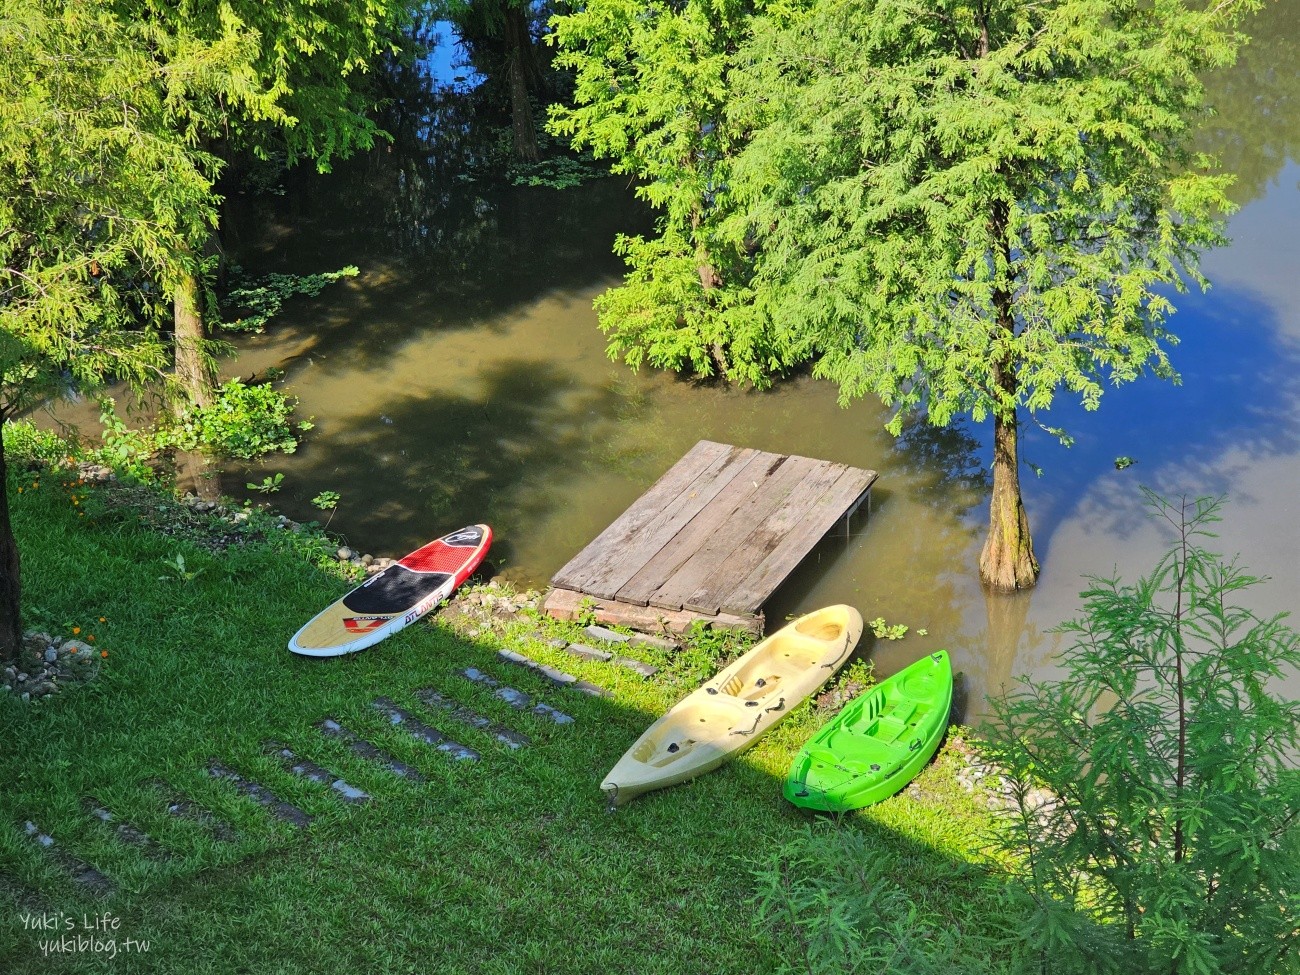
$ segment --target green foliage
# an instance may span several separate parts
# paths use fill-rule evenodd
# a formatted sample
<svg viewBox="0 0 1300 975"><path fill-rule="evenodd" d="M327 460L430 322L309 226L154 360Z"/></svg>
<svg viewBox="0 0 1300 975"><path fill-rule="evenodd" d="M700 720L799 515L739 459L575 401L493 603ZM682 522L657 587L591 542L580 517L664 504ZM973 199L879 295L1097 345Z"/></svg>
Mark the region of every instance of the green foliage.
<svg viewBox="0 0 1300 975"><path fill-rule="evenodd" d="M396 34L409 17L412 6L396 0L361 0L323 5L313 0L290 0L272 5L255 0L201 0L179 5L168 0L113 0L109 6L126 21L158 23L161 29L207 41L232 31L250 39L220 90L190 97L181 105L190 133L218 141L262 159L278 157L290 166L306 158L325 171L335 157L345 157L358 148L369 148L380 133L366 113L378 97L361 81L374 60L396 49Z"/></svg>
<svg viewBox="0 0 1300 975"><path fill-rule="evenodd" d="M318 508L322 510L334 510L337 506L341 497L339 493L334 491L322 491L318 495L311 499L311 503Z"/></svg>
<svg viewBox="0 0 1300 975"><path fill-rule="evenodd" d="M163 575L158 576L157 580L161 582L178 582L186 584L193 583L205 570L204 568L194 569L187 568L186 562L183 554L177 553L171 559L161 560L165 570Z"/></svg>
<svg viewBox="0 0 1300 975"><path fill-rule="evenodd" d="M272 273L252 281L243 280L239 268L232 271L236 282L226 295L224 303L229 307L243 310L246 314L235 321L223 323L222 328L234 331L261 333L270 319L280 312L285 301L295 296L316 297L330 284L349 277L355 277L360 273L356 266L349 265L337 271L306 275Z"/></svg>
<svg viewBox="0 0 1300 975"><path fill-rule="evenodd" d="M874 636L878 639L885 639L893 641L903 639L910 628L904 624L888 624L882 616L870 621L869 625Z"/></svg>
<svg viewBox="0 0 1300 975"><path fill-rule="evenodd" d="M156 479L156 473L151 462L158 449L157 436L149 432L131 429L117 413L115 401L108 396L100 399L100 420L102 427L102 444L94 453L96 459L121 474L142 483L150 483Z"/></svg>
<svg viewBox="0 0 1300 975"><path fill-rule="evenodd" d="M804 827L772 854L752 864L756 881L754 937L775 939L780 950L779 975L845 975L877 973L973 975L1001 970L990 958L994 949L987 939L965 931L954 921L942 919L916 905L899 881L908 874L907 866L897 854L885 854L857 830L824 824Z"/></svg>
<svg viewBox="0 0 1300 975"><path fill-rule="evenodd" d="M556 189L565 189L578 186L588 181L607 175L605 171L588 162L567 156L557 156L542 159L534 163L517 162L509 168L508 177L512 185L521 186L548 187Z"/></svg>
<svg viewBox="0 0 1300 975"><path fill-rule="evenodd" d="M293 453L298 443L289 423L295 403L269 385L247 385L238 380L232 380L219 387L216 401L209 408L192 408L185 412L162 435L162 442L189 450L207 450L222 456L251 459L273 452Z"/></svg>
<svg viewBox="0 0 1300 975"><path fill-rule="evenodd" d="M278 473L266 476L260 483L248 482L245 486L247 490L254 492L265 494L277 493L281 488L284 477L282 473Z"/></svg>
<svg viewBox="0 0 1300 975"><path fill-rule="evenodd" d="M615 246L630 268L624 283L597 300L601 326L611 337L609 352L635 368L644 362L663 368L689 368L702 375L717 374L761 384L769 373L799 360L799 351L777 340L768 323L753 316L747 282L751 253L748 243L723 236L720 222L729 212L730 161L744 140L730 120L736 53L762 0L689 0L683 3L591 0L578 10L552 19L550 41L560 48L554 63L575 73L574 105L552 107L549 129L636 180L636 193L661 212L654 238L620 236Z"/></svg>
<svg viewBox="0 0 1300 975"><path fill-rule="evenodd" d="M1280 696L1275 682L1300 668L1300 638L1277 617L1264 619L1235 602L1260 580L1199 546L1218 517L1219 501L1171 502L1149 494L1154 513L1173 528L1177 540L1151 573L1132 584L1099 577L1083 595L1086 615L1061 627L1074 641L1061 657L1066 676L1060 682L1027 682L996 705L990 755L1007 774L1018 815L1004 840L1032 911L1024 932L1027 943L1056 972L1251 973L1294 971L1300 911L1300 770L1300 704Z"/></svg>
<svg viewBox="0 0 1300 975"><path fill-rule="evenodd" d="M2 428L4 452L7 458L16 459L42 465L53 465L70 456L80 456L80 448L66 441L54 432L38 428L29 420L9 420L4 423Z"/></svg>
<svg viewBox="0 0 1300 975"><path fill-rule="evenodd" d="M203 44L184 34L168 35L149 22L117 20L100 4L11 0L0 23L0 228L0 410L12 411L67 385L94 386L107 377L140 382L156 377L168 358L156 326L169 309L166 300L176 282L191 269L188 245L206 235L216 216L211 191L218 160L195 147L178 106L180 99L207 91L244 53L250 39L227 24Z"/></svg>

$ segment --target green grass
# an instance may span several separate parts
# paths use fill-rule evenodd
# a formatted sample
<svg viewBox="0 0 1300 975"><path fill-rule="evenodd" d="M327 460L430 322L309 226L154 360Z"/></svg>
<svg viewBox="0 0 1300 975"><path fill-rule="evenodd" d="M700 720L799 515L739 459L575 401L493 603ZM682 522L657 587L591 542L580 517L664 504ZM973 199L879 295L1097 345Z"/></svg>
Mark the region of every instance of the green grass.
<svg viewBox="0 0 1300 975"><path fill-rule="evenodd" d="M800 833L810 817L781 800L779 779L817 721L806 704L738 760L691 784L645 797L610 815L597 784L635 737L709 667L703 650L673 661L648 651L629 651L666 668L651 680L610 664L579 661L544 644L544 637L578 631L545 621L501 625L470 639L436 615L362 654L329 660L295 658L284 647L291 633L348 585L302 557L311 544L281 536L218 553L141 526L134 512L97 504L93 489L76 506L55 477L10 482L29 618L69 636L74 625L109 653L95 681L31 705L0 698L0 874L79 926L83 915L108 912L120 925L108 937L149 942L148 954L71 953L42 957L39 941L65 932L26 931L20 919L31 906L0 888L0 970L7 972L274 973L751 973L775 970L792 947L789 931L755 924L755 869ZM987 817L951 777L958 758L944 751L909 793L841 822L901 866L895 879L921 911L974 936L997 934L998 879L971 861ZM455 763L387 722L369 703L383 694L484 756L478 763ZM533 739L532 746L513 753L484 733L421 706L412 693L429 686ZM21 833L27 819L116 882L117 893L102 899L81 892L54 861ZM325 787L295 777L262 751L267 738L282 742L375 797L364 806L348 806ZM306 830L295 830L203 770L216 759L316 817ZM409 784L318 733L312 724L329 715L426 775L424 784ZM474 666L576 717L567 727L515 710L457 673ZM495 657L505 645L612 690L611 700L566 691ZM237 839L220 843L204 827L169 815L152 781L164 781L235 827ZM152 836L170 856L155 860L121 841L84 811L88 796ZM181 555L191 579L167 568Z"/></svg>

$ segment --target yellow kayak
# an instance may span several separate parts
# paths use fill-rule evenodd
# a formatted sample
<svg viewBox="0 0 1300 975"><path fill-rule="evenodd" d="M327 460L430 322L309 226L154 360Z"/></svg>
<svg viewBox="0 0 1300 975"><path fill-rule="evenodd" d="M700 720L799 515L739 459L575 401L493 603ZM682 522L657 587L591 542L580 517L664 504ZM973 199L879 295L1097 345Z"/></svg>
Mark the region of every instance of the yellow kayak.
<svg viewBox="0 0 1300 975"><path fill-rule="evenodd" d="M712 770L756 742L758 738L807 697L816 691L846 662L861 636L863 621L857 609L838 604L801 617L765 639L682 700L647 729L606 776L600 787L608 794L611 807L619 806L646 792L683 782Z"/></svg>

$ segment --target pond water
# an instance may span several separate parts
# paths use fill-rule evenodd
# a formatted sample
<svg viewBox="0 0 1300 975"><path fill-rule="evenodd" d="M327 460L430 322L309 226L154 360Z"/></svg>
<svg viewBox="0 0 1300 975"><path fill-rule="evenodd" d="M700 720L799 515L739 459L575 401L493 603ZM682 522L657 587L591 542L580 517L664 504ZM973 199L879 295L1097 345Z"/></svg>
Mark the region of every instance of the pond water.
<svg viewBox="0 0 1300 975"><path fill-rule="evenodd" d="M622 181L609 178L575 190L500 187L464 178L470 151L429 132L434 116L443 130L474 124L443 102L409 112L415 137L356 159L329 175L297 178L282 195L234 199L227 225L234 257L251 271L314 272L356 263L360 276L290 307L266 335L247 340L227 372L248 376L274 366L315 426L296 455L225 474L222 489L239 496L245 482L283 471L284 489L270 500L293 517L325 521L309 500L326 489L342 495L330 526L364 551L395 557L460 524L485 521L497 532L492 563L520 586L540 586L700 438L833 460L880 471L869 515L824 541L768 605L770 622L837 601L929 635L863 643L882 674L891 673L931 648L949 647L962 674L969 718L983 713L983 697L1023 673L1048 674L1061 639L1049 629L1078 612L1085 574L1145 573L1169 541L1143 513L1140 484L1171 494L1227 494L1218 548L1272 581L1249 596L1252 607L1267 614L1300 608L1300 243L1300 166L1295 162L1300 96L1294 67L1300 0L1271 4L1245 62L1213 81L1213 97L1226 111L1201 140L1242 174L1230 246L1207 257L1210 293L1181 295L1172 328L1183 339L1173 355L1182 385L1149 380L1107 392L1096 414L1063 405L1049 417L1078 438L1069 450L1042 433L1028 435L1024 457L1044 472L1024 475L1027 507L1043 572L1038 589L1012 597L985 595L975 575L987 514L988 430L916 426L896 440L883 431L884 410L871 401L840 408L833 387L801 376L762 393L694 383L650 370L635 374L607 358L591 303L622 271L610 248L615 233L648 229L650 220ZM1117 470L1121 455L1137 462Z"/></svg>

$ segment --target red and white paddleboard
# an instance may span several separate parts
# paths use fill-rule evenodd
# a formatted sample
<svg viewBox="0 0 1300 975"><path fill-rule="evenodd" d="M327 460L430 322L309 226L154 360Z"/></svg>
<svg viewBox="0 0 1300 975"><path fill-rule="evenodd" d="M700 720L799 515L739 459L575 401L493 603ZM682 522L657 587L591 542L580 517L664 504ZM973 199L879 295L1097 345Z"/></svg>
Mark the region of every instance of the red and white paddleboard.
<svg viewBox="0 0 1300 975"><path fill-rule="evenodd" d="M367 648L395 633L422 617L451 595L479 565L491 545L492 533L489 526L480 524L460 529L421 547L375 575L328 607L301 628L289 641L288 649L297 654L316 657L340 656Z"/></svg>

